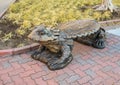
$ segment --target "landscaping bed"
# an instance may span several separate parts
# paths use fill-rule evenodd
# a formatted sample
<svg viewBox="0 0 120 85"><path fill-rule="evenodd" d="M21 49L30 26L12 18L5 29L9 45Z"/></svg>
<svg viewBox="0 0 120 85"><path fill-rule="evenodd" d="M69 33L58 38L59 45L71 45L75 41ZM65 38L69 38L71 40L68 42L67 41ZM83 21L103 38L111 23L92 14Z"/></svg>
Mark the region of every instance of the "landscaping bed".
<svg viewBox="0 0 120 85"><path fill-rule="evenodd" d="M17 35L15 32L15 30L19 27L14 25L13 25L9 23L8 24L2 23L0 23L0 38L1 36L0 41L0 50L3 49L8 49L12 48L21 47L23 46L32 44L33 42L28 39L27 36L27 32L25 36L20 36L22 37L18 36Z"/></svg>
<svg viewBox="0 0 120 85"><path fill-rule="evenodd" d="M12 48L19 47L20 47L34 43L28 39L27 36L33 29L34 26L38 25L43 24L50 27L54 27L60 23L61 23L73 20L84 19L94 19L98 21L102 21L114 19L118 18L120 16L115 13L111 13L110 11L101 12L98 12L91 8L94 6L101 3L100 0L93 0L89 1L81 0L76 0L72 1L68 0L64 1L66 0L34 0L19 0L12 5L11 5L9 9L3 17L1 21L0 22L0 43L0 49ZM120 1L116 0L114 0L114 4L118 6L120 6Z"/></svg>

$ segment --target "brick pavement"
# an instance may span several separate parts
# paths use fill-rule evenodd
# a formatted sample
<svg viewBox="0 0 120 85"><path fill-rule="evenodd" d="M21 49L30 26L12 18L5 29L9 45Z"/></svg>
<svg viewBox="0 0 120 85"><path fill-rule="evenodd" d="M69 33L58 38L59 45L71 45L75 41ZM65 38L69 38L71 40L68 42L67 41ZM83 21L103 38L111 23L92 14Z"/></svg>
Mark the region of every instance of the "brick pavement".
<svg viewBox="0 0 120 85"><path fill-rule="evenodd" d="M26 53L12 56L4 56L0 57L0 85L120 85L120 38L117 36L112 35L108 34L107 41L107 46L106 48L102 50L93 48L85 45L79 44L76 42L75 41L74 46L75 44L73 52L74 58L72 62L65 68L61 70L54 71L50 71L44 64L38 61L34 60L30 57L31 52Z"/></svg>

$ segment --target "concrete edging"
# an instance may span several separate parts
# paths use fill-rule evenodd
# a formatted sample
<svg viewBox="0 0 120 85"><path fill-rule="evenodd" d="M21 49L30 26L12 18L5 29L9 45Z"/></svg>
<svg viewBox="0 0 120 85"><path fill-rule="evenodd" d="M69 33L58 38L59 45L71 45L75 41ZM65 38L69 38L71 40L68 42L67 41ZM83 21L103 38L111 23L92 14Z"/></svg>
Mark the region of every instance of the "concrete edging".
<svg viewBox="0 0 120 85"><path fill-rule="evenodd" d="M11 55L13 55L23 53L30 51L32 51L36 49L40 46L38 43L33 43L33 44L22 47L18 48L14 48L2 50L0 50L0 56Z"/></svg>
<svg viewBox="0 0 120 85"><path fill-rule="evenodd" d="M120 19L117 19L113 20L102 21L98 22L101 24L114 22L120 22Z"/></svg>

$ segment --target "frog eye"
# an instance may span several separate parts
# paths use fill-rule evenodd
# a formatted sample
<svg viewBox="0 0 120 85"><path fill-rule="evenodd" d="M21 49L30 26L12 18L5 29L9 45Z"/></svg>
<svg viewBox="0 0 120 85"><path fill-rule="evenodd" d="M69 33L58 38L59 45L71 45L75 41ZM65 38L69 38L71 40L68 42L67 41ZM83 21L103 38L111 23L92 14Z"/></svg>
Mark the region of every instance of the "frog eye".
<svg viewBox="0 0 120 85"><path fill-rule="evenodd" d="M40 35L44 35L45 33L46 32L41 32Z"/></svg>
<svg viewBox="0 0 120 85"><path fill-rule="evenodd" d="M37 34L40 35L45 35L45 32L43 31L37 31Z"/></svg>

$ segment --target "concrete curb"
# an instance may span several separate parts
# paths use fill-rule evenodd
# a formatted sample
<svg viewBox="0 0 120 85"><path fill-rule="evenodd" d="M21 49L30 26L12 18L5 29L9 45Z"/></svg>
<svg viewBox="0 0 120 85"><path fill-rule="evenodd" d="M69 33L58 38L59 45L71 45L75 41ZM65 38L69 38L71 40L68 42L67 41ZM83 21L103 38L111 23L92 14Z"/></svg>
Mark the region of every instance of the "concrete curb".
<svg viewBox="0 0 120 85"><path fill-rule="evenodd" d="M38 43L33 43L33 44L22 47L18 48L14 48L2 50L0 50L0 56L10 55L14 55L27 52L30 51L32 51L36 49L40 46Z"/></svg>
<svg viewBox="0 0 120 85"><path fill-rule="evenodd" d="M117 19L113 20L102 21L98 22L102 25L105 24L109 24L113 25L118 23L119 22L120 22L120 19ZM120 24L120 23L119 23L119 24Z"/></svg>

